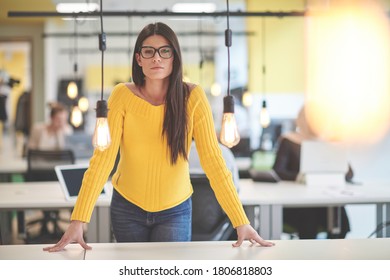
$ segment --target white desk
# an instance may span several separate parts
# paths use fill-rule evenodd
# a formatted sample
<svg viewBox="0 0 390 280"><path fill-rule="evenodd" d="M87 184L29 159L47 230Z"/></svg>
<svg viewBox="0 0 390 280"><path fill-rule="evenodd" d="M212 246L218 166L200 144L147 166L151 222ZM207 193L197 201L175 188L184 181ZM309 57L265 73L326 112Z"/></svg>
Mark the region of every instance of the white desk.
<svg viewBox="0 0 390 280"><path fill-rule="evenodd" d="M276 240L274 247L251 246L246 240L239 249L232 246L233 241L191 242L140 243L89 243L93 250L84 250L79 244L69 244L63 252L49 253L42 250L46 245L6 245L0 246L0 260L30 260L34 259L39 260L118 260L390 260L390 238L378 238L376 239L350 239L316 240Z"/></svg>
<svg viewBox="0 0 390 280"><path fill-rule="evenodd" d="M0 260L83 260L85 255L85 251L82 247L77 244L71 244L64 250L60 252L50 253L43 251L44 246L45 247L49 245L43 245L40 244L36 245L4 245L0 246Z"/></svg>
<svg viewBox="0 0 390 280"><path fill-rule="evenodd" d="M261 236L266 239L279 239L282 232L282 225L283 221L282 212L283 207L317 207L340 206L348 204L376 204L377 208L377 223L390 220L390 185L348 185L343 189L315 186L308 186L291 182L267 183L254 182L252 179L240 179L240 192L239 196L244 206L260 206L259 223L260 227L259 231ZM379 236L390 236L390 232L384 229Z"/></svg>
<svg viewBox="0 0 390 280"><path fill-rule="evenodd" d="M378 259L390 260L390 238L355 240L350 239L346 240L275 240L276 246L270 247L251 246L250 242L244 242L242 246L238 248L231 247L232 241L209 242L147 243L128 243L90 244L93 249L86 251L85 260L100 260L104 259L115 260L148 260L152 259L169 260L280 260L304 260L349 259L361 259L366 260L371 259L380 260Z"/></svg>
<svg viewBox="0 0 390 280"><path fill-rule="evenodd" d="M35 209L49 209L72 208L75 202L67 201L60 187L59 182L26 182L22 183L0 183L0 211ZM110 198L99 198L97 202L86 234L89 242L110 242L110 227L106 224L109 219L109 212ZM0 229L2 238L7 242L7 234L6 229L9 228L9 222L7 219L8 215L1 215L1 225Z"/></svg>

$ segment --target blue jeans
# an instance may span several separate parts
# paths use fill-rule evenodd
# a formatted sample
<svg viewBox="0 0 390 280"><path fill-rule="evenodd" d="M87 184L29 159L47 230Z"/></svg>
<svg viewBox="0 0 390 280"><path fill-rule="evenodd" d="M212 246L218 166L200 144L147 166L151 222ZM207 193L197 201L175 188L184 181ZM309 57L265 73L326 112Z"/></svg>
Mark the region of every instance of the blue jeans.
<svg viewBox="0 0 390 280"><path fill-rule="evenodd" d="M192 207L192 202L191 197L179 205L170 209L157 212L148 212L135 205L124 198L114 189L110 208L111 214L111 218L114 236L117 242L164 242L191 241Z"/></svg>

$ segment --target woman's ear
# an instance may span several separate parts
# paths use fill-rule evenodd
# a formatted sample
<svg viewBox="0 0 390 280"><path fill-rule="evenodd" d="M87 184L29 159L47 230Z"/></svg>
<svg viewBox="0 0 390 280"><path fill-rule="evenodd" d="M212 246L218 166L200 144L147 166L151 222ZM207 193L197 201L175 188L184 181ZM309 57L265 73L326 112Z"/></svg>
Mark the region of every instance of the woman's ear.
<svg viewBox="0 0 390 280"><path fill-rule="evenodd" d="M142 67L141 58L139 54L138 53L134 54L136 55L136 59L137 63L140 67Z"/></svg>

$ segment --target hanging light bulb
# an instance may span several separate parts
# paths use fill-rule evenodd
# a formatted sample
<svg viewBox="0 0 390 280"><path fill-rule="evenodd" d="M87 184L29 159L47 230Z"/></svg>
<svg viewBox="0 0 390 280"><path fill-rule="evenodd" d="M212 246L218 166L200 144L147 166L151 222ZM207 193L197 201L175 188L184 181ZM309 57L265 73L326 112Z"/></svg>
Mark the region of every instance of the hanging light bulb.
<svg viewBox="0 0 390 280"><path fill-rule="evenodd" d="M111 139L107 119L107 111L108 113L107 102L104 100L101 100L97 101L96 115L97 121L96 119L96 124L93 136L93 144L94 148L99 149L97 150L103 151L108 148L111 143Z"/></svg>
<svg viewBox="0 0 390 280"><path fill-rule="evenodd" d="M67 87L67 96L71 99L75 99L78 95L78 88L77 84L73 81L69 82L69 83Z"/></svg>
<svg viewBox="0 0 390 280"><path fill-rule="evenodd" d="M262 105L261 111L260 114L260 123L263 128L265 128L269 126L270 122L270 118L269 113L267 107L266 100L263 100Z"/></svg>
<svg viewBox="0 0 390 280"><path fill-rule="evenodd" d="M74 76L74 80L70 82L69 83L67 87L67 96L71 99L75 99L78 95L78 87L75 81L76 81L77 72L78 68L77 59L77 20L75 20L74 23L74 63L73 68Z"/></svg>
<svg viewBox="0 0 390 280"><path fill-rule="evenodd" d="M75 127L77 128L78 127L83 123L83 116L82 112L78 106L74 106L71 113L71 124Z"/></svg>
<svg viewBox="0 0 390 280"><path fill-rule="evenodd" d="M81 97L78 102L78 106L82 112L86 112L89 108L89 102L87 98L85 97Z"/></svg>
<svg viewBox="0 0 390 280"><path fill-rule="evenodd" d="M210 93L211 91L211 95L216 97L221 95L222 90L221 89L221 85L219 83L215 82L211 85Z"/></svg>
<svg viewBox="0 0 390 280"><path fill-rule="evenodd" d="M100 2L100 12L101 28L101 32L99 35L99 49L101 52L101 100L97 100L96 111L96 123L92 141L93 147L98 150L103 151L109 147L111 143L111 140L107 117L108 108L107 103L103 98L104 84L104 52L106 49L106 35L103 30L103 9L102 0Z"/></svg>
<svg viewBox="0 0 390 280"><path fill-rule="evenodd" d="M253 97L251 93L247 91L243 94L242 101L243 105L246 107L250 107L252 105L253 101Z"/></svg>
<svg viewBox="0 0 390 280"><path fill-rule="evenodd" d="M221 130L220 135L220 140L222 144L230 148L238 144L240 140L240 138L237 127L236 120L234 114L234 101L233 96L228 95L224 97L224 111Z"/></svg>
<svg viewBox="0 0 390 280"><path fill-rule="evenodd" d="M227 0L227 28L225 31L225 44L227 48L228 56L228 72L227 70L228 77L228 81L227 96L224 97L224 112L222 120L222 125L220 135L220 140L222 144L230 148L238 144L240 139L234 114L234 98L230 94L230 47L232 44L232 32L229 26L229 1Z"/></svg>
<svg viewBox="0 0 390 280"><path fill-rule="evenodd" d="M265 55L266 49L266 43L265 45L266 39L266 26L265 18L263 18L262 23L262 55L263 65L262 69L263 87L263 93L265 96L266 92L266 53ZM271 122L269 113L267 107L266 99L264 98L262 102L262 107L260 113L260 123L263 128L265 128L269 126L270 122Z"/></svg>

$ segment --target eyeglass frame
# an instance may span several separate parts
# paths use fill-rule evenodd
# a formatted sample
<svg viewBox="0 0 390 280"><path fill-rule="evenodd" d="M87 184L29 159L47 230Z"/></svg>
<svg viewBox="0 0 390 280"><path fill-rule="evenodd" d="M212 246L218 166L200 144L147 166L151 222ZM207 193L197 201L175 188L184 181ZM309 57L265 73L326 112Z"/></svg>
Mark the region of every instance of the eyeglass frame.
<svg viewBox="0 0 390 280"><path fill-rule="evenodd" d="M158 55L159 53L160 58L164 59L168 59L172 58L174 53L174 49L170 46L169 45L165 45L158 48L155 48L151 46L144 46L140 47L139 52L141 56L145 59L150 59L154 57L157 51ZM169 48L171 51L171 56L169 57L163 57L160 52L161 48L162 49L165 48ZM147 49L145 48L152 49L154 50L153 55L149 57L145 57L142 52L142 49Z"/></svg>

